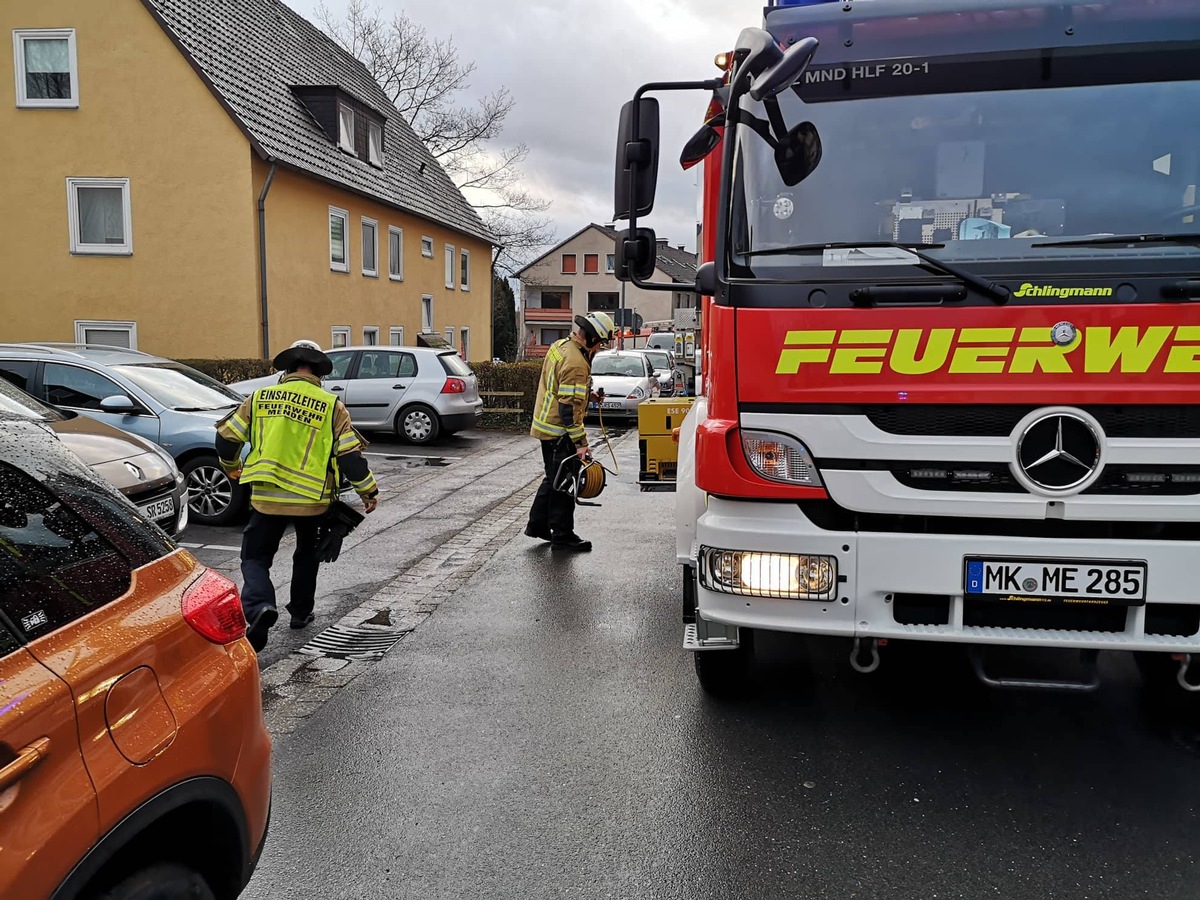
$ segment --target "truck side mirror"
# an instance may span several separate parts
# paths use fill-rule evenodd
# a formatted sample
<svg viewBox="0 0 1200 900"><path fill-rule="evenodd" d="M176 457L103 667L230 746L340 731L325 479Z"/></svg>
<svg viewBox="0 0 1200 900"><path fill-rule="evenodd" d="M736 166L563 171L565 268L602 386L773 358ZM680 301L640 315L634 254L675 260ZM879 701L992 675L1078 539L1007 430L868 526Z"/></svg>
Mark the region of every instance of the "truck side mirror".
<svg viewBox="0 0 1200 900"><path fill-rule="evenodd" d="M680 162L683 169L688 170L707 157L719 143L721 135L712 125L705 124L688 140L681 153Z"/></svg>
<svg viewBox="0 0 1200 900"><path fill-rule="evenodd" d="M819 134L814 124L810 122L802 122L789 131L785 139L775 150L774 154L776 166L784 183L789 186L795 186L812 174L820 163L822 156L822 146Z"/></svg>
<svg viewBox="0 0 1200 900"><path fill-rule="evenodd" d="M658 100L653 98L644 98L637 102L637 120L635 129L634 116L635 101L627 102L622 108L617 139L614 196L615 220L629 219L631 215L640 216L647 215L653 210L658 170L660 121Z"/></svg>
<svg viewBox="0 0 1200 900"><path fill-rule="evenodd" d="M794 44L774 63L755 77L749 89L749 94L756 102L777 95L792 86L799 78L813 57L819 43L815 38L809 37Z"/></svg>
<svg viewBox="0 0 1200 900"><path fill-rule="evenodd" d="M656 234L653 229L639 227L633 235L628 229L619 233L615 241L615 275L619 281L630 281L634 275L643 280L649 279L653 275L655 268L657 241Z"/></svg>

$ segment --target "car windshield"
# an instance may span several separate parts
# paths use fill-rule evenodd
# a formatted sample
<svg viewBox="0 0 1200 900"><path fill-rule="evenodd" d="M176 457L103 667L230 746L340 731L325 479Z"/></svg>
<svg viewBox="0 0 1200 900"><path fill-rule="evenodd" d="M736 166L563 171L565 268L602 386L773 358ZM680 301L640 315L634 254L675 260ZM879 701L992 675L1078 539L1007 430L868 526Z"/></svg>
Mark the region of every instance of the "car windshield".
<svg viewBox="0 0 1200 900"><path fill-rule="evenodd" d="M638 377L645 375L644 364L641 359L632 357L610 357L598 356L594 361L591 371L592 376L615 376Z"/></svg>
<svg viewBox="0 0 1200 900"><path fill-rule="evenodd" d="M226 409L238 405L242 399L241 395L215 380L192 368L176 363L147 363L114 366L114 370L136 384L165 406L177 411L193 411Z"/></svg>
<svg viewBox="0 0 1200 900"><path fill-rule="evenodd" d="M858 248L855 244L886 241L935 245L932 256L990 263L1019 262L1024 269L1072 259L1200 257L1195 240L1066 248L1047 244L1075 237L1120 234L1182 234L1199 232L1200 120L1179 113L1200 103L1200 43L1182 42L1147 52L1139 48L1091 47L1042 70L1040 51L1010 51L850 63L823 63L820 50L799 84L778 99L785 129L811 123L819 137L821 160L809 177L782 176L765 134L781 130L770 126L771 111L747 98L741 106L760 123L738 129L730 242L734 262L760 276L798 265L821 266L824 278L861 279L865 266L911 266L917 261L893 248ZM851 245L824 249L827 242Z"/></svg>
<svg viewBox="0 0 1200 900"><path fill-rule="evenodd" d="M58 410L44 404L33 397L17 388L5 379L0 378L0 412L41 421L63 421L68 417Z"/></svg>
<svg viewBox="0 0 1200 900"><path fill-rule="evenodd" d="M669 353L664 352L647 352L645 355L656 369L669 369L671 366Z"/></svg>

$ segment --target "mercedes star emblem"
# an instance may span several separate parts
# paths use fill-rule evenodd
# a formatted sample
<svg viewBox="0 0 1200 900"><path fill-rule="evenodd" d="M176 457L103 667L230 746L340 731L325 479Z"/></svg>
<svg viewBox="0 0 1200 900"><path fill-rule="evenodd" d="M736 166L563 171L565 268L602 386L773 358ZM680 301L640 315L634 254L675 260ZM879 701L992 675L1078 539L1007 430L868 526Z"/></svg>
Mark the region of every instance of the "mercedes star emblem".
<svg viewBox="0 0 1200 900"><path fill-rule="evenodd" d="M1052 493L1062 493L1084 488L1098 473L1101 461L1101 440L1097 431L1089 421L1078 414L1070 412L1049 412L1026 425L1017 445L1017 467L1033 487Z"/></svg>
<svg viewBox="0 0 1200 900"><path fill-rule="evenodd" d="M1063 347L1069 346L1075 341L1078 334L1077 329L1071 322L1063 321L1056 324L1052 327L1051 336L1053 343L1058 346Z"/></svg>

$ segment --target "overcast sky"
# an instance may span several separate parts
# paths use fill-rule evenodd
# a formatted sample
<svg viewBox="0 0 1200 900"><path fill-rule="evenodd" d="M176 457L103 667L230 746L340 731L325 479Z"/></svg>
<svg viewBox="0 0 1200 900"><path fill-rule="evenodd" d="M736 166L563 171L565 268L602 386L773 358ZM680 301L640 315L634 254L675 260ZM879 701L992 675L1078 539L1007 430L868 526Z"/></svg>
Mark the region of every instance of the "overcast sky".
<svg viewBox="0 0 1200 900"><path fill-rule="evenodd" d="M718 74L712 58L730 47L742 27L761 24L763 0L422 0L372 0L383 12L402 11L426 28L431 37L453 37L463 57L477 63L471 94L485 94L495 85L507 85L517 101L500 144L527 143L531 152L523 167L528 187L553 202L549 212L561 241L589 222L608 223L613 215L613 174L616 127L621 106L644 81L708 78ZM656 209L646 223L673 244L695 250L696 171L682 172L677 159L684 142L700 125L708 100L698 92L662 96L663 152ZM314 22L319 0L286 0L294 8ZM334 13L345 9L345 0L325 0Z"/></svg>

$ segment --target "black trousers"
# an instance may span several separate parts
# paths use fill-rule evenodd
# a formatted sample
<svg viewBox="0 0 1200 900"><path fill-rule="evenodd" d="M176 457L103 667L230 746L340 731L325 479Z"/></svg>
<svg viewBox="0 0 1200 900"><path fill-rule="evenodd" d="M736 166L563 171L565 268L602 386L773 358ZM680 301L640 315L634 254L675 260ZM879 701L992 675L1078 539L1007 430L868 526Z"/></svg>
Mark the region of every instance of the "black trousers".
<svg viewBox="0 0 1200 900"><path fill-rule="evenodd" d="M303 617L312 612L315 602L316 584L319 566L316 554L320 516L294 516L266 515L253 510L242 538L241 571L243 576L242 605L248 621L264 606L276 607L275 590L270 577L270 571L281 540L289 526L294 527L297 537L293 561L288 610L293 616Z"/></svg>
<svg viewBox="0 0 1200 900"><path fill-rule="evenodd" d="M564 436L558 439L541 441L544 465L546 473L534 499L530 513L529 525L535 529L548 528L553 535L566 535L574 532L574 518L575 504L573 496L553 489L553 483L563 460L575 460L576 449L570 439ZM563 471L570 471L573 477L578 471L578 461L569 463Z"/></svg>

